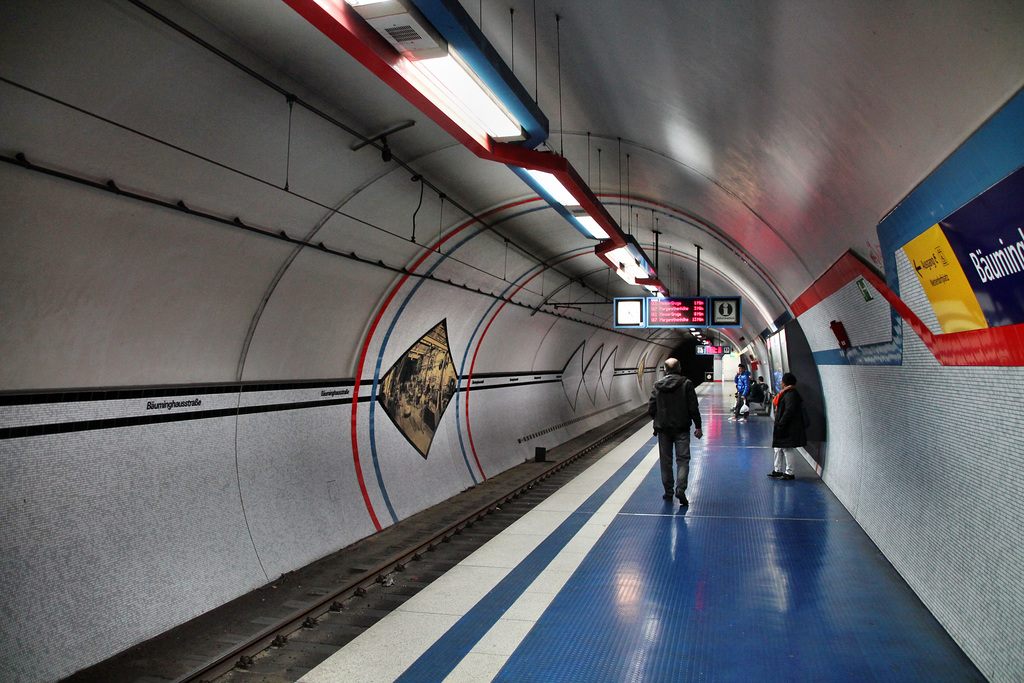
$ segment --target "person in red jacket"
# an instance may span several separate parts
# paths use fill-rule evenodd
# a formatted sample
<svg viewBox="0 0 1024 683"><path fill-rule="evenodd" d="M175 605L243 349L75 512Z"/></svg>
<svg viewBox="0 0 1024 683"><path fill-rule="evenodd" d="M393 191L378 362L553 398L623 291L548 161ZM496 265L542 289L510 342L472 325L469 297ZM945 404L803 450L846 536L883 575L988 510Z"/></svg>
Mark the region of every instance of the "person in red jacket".
<svg viewBox="0 0 1024 683"><path fill-rule="evenodd" d="M792 373L785 373L782 377L782 389L773 400L775 411L772 445L775 450L774 470L766 476L777 479L793 480L793 449L807 445L802 398L796 389L797 379Z"/></svg>
<svg viewBox="0 0 1024 683"><path fill-rule="evenodd" d="M654 432L658 437L662 480L665 492L663 498L668 501L675 495L683 507L689 505L685 492L687 486L690 460L689 432L691 424L695 426L694 437L702 438L702 423L693 383L681 374L679 361L671 357L664 362L665 376L656 382L649 400L648 413L654 420ZM673 449L675 453L676 474L673 478Z"/></svg>

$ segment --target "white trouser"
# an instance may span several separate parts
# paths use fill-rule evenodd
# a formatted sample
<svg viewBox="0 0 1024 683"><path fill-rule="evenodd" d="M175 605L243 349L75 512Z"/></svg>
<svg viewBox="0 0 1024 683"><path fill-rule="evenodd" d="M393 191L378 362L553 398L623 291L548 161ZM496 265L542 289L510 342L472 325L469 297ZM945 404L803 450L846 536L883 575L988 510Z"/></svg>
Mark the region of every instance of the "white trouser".
<svg viewBox="0 0 1024 683"><path fill-rule="evenodd" d="M783 472L786 474L793 474L792 456L789 453L795 449L783 448L775 448L774 472Z"/></svg>

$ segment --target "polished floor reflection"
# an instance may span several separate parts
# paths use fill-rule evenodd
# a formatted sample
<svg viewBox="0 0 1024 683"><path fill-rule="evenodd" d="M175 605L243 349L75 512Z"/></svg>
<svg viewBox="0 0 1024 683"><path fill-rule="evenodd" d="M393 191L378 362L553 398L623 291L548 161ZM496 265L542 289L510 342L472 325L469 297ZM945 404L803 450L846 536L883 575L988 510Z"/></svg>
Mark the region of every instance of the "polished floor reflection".
<svg viewBox="0 0 1024 683"><path fill-rule="evenodd" d="M701 387L706 438L693 444L688 508L663 500L656 446L647 426L452 572L352 644L302 680L335 682L354 675L362 680L455 681L957 681L985 680L805 462L798 463L796 481L776 481L765 476L772 469L771 418L754 416L746 423L729 422L728 403L721 387Z"/></svg>

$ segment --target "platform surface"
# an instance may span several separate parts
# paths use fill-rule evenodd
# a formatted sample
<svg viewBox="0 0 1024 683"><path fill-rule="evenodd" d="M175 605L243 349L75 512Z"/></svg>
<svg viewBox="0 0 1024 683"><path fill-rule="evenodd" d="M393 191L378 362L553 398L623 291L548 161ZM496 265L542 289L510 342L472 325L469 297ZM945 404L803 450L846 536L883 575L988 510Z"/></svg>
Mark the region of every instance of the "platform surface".
<svg viewBox="0 0 1024 683"><path fill-rule="evenodd" d="M656 443L648 424L558 492L300 680L309 683L364 681L830 681L979 681L984 679L804 460L796 462L796 481L769 480L773 460L770 417L752 416L747 423L729 421L729 401L721 384L700 389L705 438L691 441L692 461L687 508L663 499Z"/></svg>

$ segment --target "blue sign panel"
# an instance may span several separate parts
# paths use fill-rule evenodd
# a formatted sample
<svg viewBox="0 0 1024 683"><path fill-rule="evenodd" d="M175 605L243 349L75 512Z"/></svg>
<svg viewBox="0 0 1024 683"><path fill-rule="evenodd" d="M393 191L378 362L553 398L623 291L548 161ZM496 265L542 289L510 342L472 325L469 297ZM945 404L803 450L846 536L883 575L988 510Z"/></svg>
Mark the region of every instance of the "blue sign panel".
<svg viewBox="0 0 1024 683"><path fill-rule="evenodd" d="M939 223L958 259L990 327L1024 323L1024 167L1022 167Z"/></svg>

